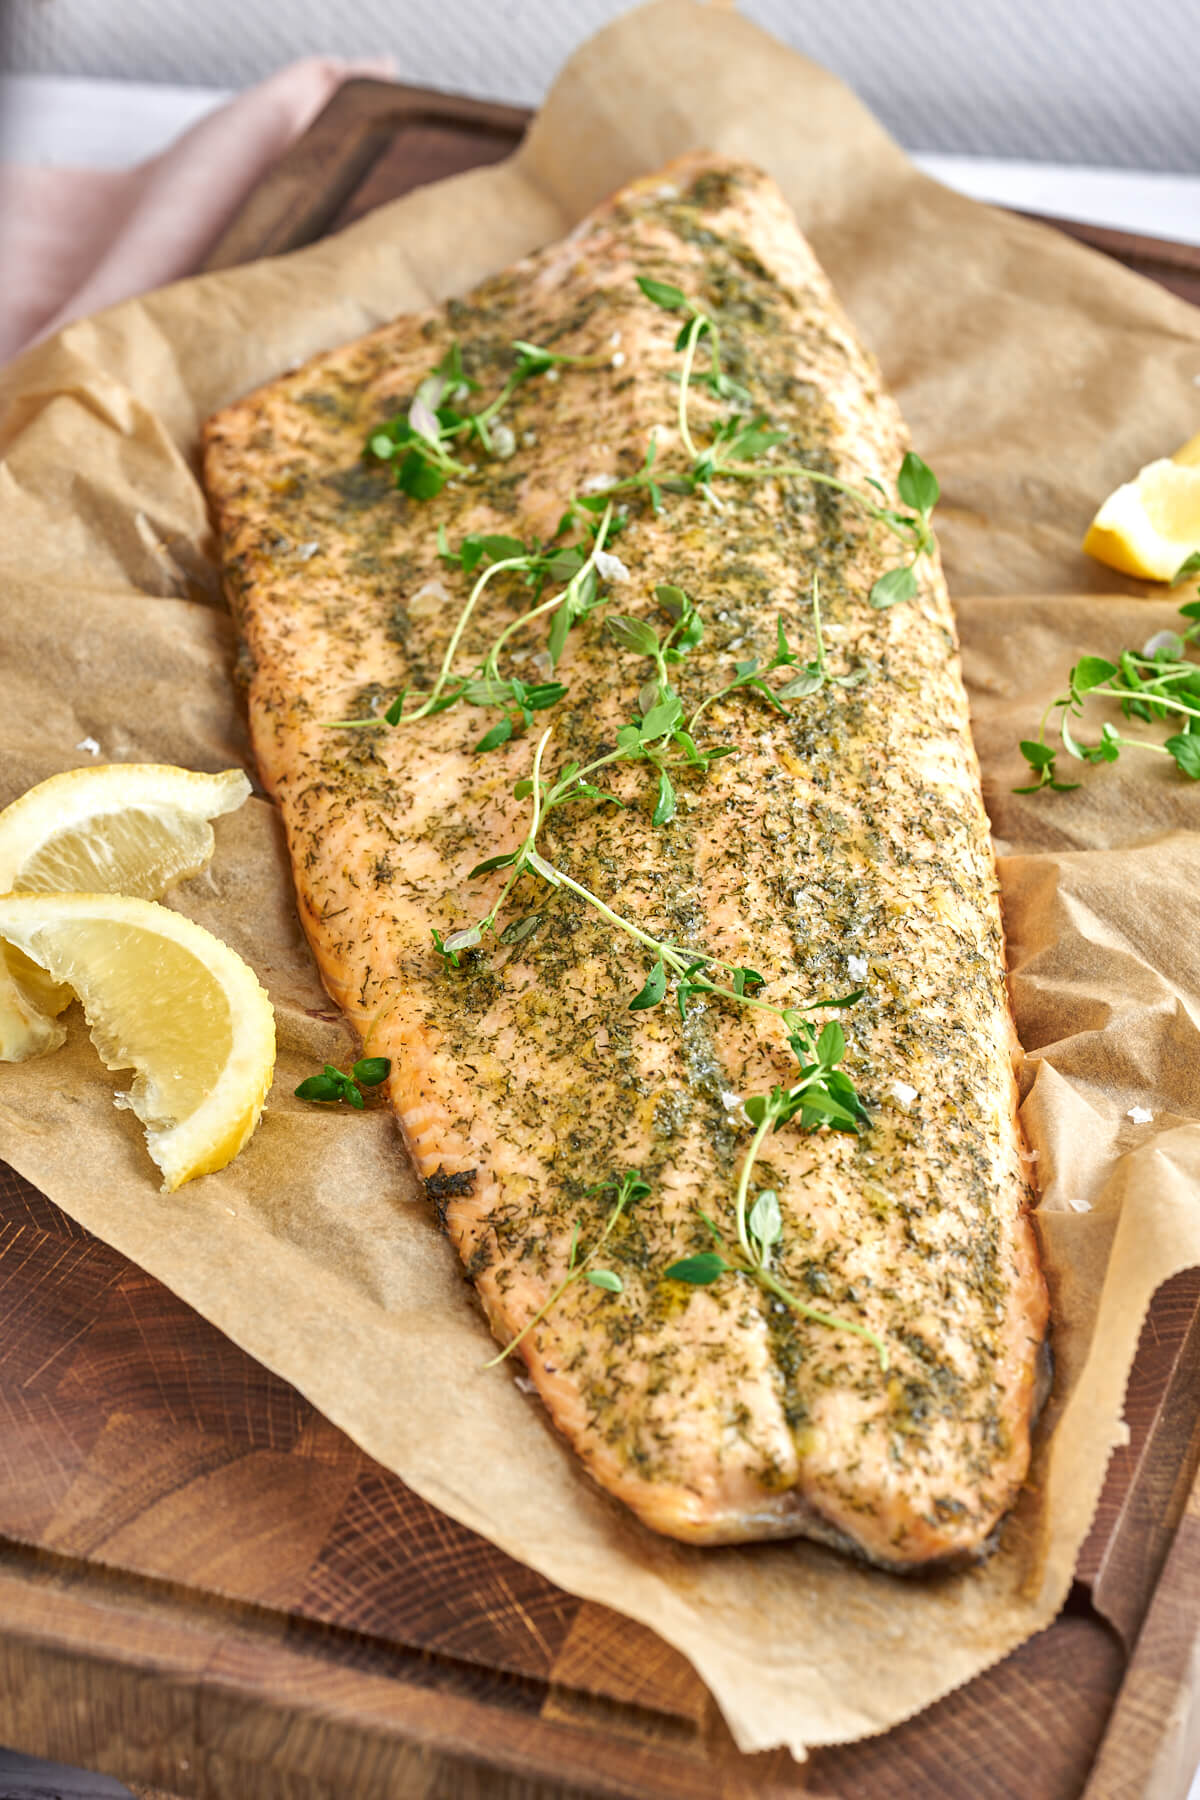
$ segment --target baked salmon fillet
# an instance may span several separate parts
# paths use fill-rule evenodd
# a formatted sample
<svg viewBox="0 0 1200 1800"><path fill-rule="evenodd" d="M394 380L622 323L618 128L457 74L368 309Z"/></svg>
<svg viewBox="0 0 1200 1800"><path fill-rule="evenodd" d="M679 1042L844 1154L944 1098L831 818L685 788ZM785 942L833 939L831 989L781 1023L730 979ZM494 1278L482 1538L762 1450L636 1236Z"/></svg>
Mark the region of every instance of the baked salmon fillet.
<svg viewBox="0 0 1200 1800"><path fill-rule="evenodd" d="M388 1091L414 1164L502 1346L513 1341L552 1419L596 1480L657 1531L703 1545L807 1534L900 1570L981 1554L1025 1477L1047 1311L1023 1162L997 883L949 601L934 552L920 558L917 596L879 611L870 590L897 558L897 538L849 492L811 478L712 474L704 453L762 414L787 441L742 440L760 463L803 465L895 505L905 428L776 188L755 168L699 153L623 190L569 235L460 299L328 353L223 411L206 428L205 471L243 657L255 756L284 819L302 920L325 983L371 1056L390 1058ZM566 692L534 708L459 703L391 727L379 715L406 688L409 715L429 696L479 573L453 560L479 535L587 546L600 508L559 526L572 495L608 508L597 607L575 621L552 677ZM781 704L747 683L713 700L692 730L698 747L733 751L702 767L670 738L669 800L647 759L612 762L586 792L543 819L536 851L478 944L455 937L499 898L513 868L474 869L519 851L529 830L534 747L542 780L604 756L654 708L653 661L613 613L669 631L687 594L699 620L668 672L686 716L785 641L802 660L765 678L777 688L818 655L813 576L818 577L826 675ZM840 1069L859 1095L860 1120L802 1114L761 1137L743 1205L770 1189L755 1243L777 1287L746 1272L735 1207L754 1130L742 1102L788 1088L799 1068L776 1009L844 999L802 1017L843 1027ZM363 447L396 414L431 430L413 396L480 410L504 389L519 341L580 361L538 366L493 415L486 439L454 437L456 473L428 498L398 490L391 463ZM448 665L455 690L509 623L564 588L501 569L477 595ZM501 676L546 684L551 607L503 645ZM762 1009L682 984L652 948L663 940L706 958L707 979L741 983ZM685 405L680 380L698 308L719 329L720 381L706 328L693 329Z"/></svg>

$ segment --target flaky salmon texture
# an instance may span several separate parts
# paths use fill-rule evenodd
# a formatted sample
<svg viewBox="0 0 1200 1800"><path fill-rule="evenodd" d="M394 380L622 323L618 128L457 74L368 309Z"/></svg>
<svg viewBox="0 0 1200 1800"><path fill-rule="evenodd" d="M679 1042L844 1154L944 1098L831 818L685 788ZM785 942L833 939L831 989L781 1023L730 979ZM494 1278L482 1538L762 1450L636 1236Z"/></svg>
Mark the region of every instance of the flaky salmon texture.
<svg viewBox="0 0 1200 1800"><path fill-rule="evenodd" d="M699 153L621 191L568 237L441 309L401 319L274 382L209 422L205 457L230 599L244 643L254 752L286 826L301 917L326 985L371 1054L391 1058L390 1095L410 1154L501 1344L513 1340L553 1420L595 1479L655 1530L702 1545L807 1534L901 1569L980 1554L1024 1480L1047 1307L1023 1170L997 883L950 607L935 556L921 558L919 595L884 611L868 602L873 583L897 559L895 539L848 493L801 478L684 480L723 420L765 416L788 440L761 453L895 494L905 429L776 188L755 169ZM664 1276L681 1259L738 1252L734 1200L753 1130L741 1103L797 1076L778 1014L699 993L631 1011L655 959L568 886L522 873L490 933L452 962L433 945L486 912L512 870L468 878L478 863L518 850L529 828L531 754L547 727L543 771L602 757L648 705L653 665L602 623L613 611L668 626L653 589L671 583L695 601L704 633L671 675L687 713L785 640L814 656L813 575L819 578L829 671L857 676L774 706L755 688L737 689L706 709L695 739L735 751L705 768L673 768L674 818L647 763L614 763L595 779L620 801L581 797L545 819L538 854L647 934L762 973L771 1004L798 1007L864 989L841 1013L843 1061L865 1111L857 1132L799 1116L762 1139L749 1193L778 1196L772 1275L826 1324L735 1268L702 1285ZM661 511L643 486L614 496L601 606L575 623L553 676L567 691L532 720L463 702L410 723L338 730L328 721L375 718L402 689L428 695L477 574L446 561L471 533L551 541L571 496L592 496L641 469L653 436ZM424 500L396 490L392 467L363 448L456 345L481 407L512 371L516 339L584 359L522 381L494 419L490 445L454 440L462 473ZM488 582L454 652L453 675L469 675L505 625L563 584L533 590L517 571ZM682 428L678 331L694 315L650 303L636 277L675 286L718 326L725 393L697 379L711 364L699 337ZM537 684L548 672L545 619L511 635L501 674ZM607 1285L566 1277L600 1242ZM631 1171L642 1185L613 1220L615 1181ZM517 729L494 749L474 747L506 715Z"/></svg>

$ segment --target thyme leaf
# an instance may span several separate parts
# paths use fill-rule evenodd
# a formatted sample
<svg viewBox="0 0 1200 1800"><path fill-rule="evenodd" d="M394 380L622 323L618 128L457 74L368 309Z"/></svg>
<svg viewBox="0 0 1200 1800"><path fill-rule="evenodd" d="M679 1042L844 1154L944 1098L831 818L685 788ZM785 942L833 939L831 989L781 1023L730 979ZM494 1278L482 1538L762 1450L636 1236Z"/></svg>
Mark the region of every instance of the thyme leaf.
<svg viewBox="0 0 1200 1800"><path fill-rule="evenodd" d="M641 990L629 1003L629 1011L646 1010L655 1007L663 1000L666 990L667 971L662 955L654 964Z"/></svg>
<svg viewBox="0 0 1200 1800"><path fill-rule="evenodd" d="M635 282L643 295L658 307L668 311L692 311L691 305L683 291L674 285L638 275Z"/></svg>
<svg viewBox="0 0 1200 1800"><path fill-rule="evenodd" d="M710 1251L682 1259L670 1265L664 1272L663 1278L681 1281L691 1285L700 1286L710 1285L726 1272L732 1271L735 1265L729 1263L720 1252Z"/></svg>
<svg viewBox="0 0 1200 1800"><path fill-rule="evenodd" d="M326 1063L321 1073L305 1078L294 1090L295 1096L310 1103L323 1104L347 1104L357 1111L365 1108L363 1090L377 1087L385 1080L391 1069L390 1058L368 1057L357 1060L348 1074Z"/></svg>

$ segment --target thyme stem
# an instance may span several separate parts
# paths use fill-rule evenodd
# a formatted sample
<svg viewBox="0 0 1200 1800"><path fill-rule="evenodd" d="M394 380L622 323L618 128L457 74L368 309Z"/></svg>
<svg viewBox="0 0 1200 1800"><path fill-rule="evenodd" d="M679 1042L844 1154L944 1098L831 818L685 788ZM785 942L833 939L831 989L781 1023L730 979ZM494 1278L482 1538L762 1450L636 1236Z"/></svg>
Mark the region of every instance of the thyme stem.
<svg viewBox="0 0 1200 1800"><path fill-rule="evenodd" d="M533 846L531 834L522 853L529 868L552 886L563 886L576 894L608 922L655 954L678 978L685 979L709 966L733 971L739 967L703 951L686 949L656 938L616 911L584 885L541 856ZM797 1009L779 1006L718 982L712 982L702 975L701 990L745 1006L767 1012L787 1023L787 1015ZM498 902L488 920L492 924L502 902Z"/></svg>
<svg viewBox="0 0 1200 1800"><path fill-rule="evenodd" d="M773 1113L767 1108L761 1121L756 1128L741 1168L735 1202L736 1229L739 1243L749 1265L754 1266L757 1260L751 1247L747 1228L746 1207L751 1171L773 1122Z"/></svg>
<svg viewBox="0 0 1200 1800"><path fill-rule="evenodd" d="M510 637L537 618L556 611L583 587L587 574L595 568L597 556L602 550L612 523L613 507L611 501L606 507L597 527L588 557L560 592L519 617L504 628L490 649L482 667L486 676L499 680L498 659L503 647Z"/></svg>
<svg viewBox="0 0 1200 1800"><path fill-rule="evenodd" d="M421 706L412 712L400 716L396 723L410 723L429 715L447 683L454 658L468 622L488 583L498 574L508 570L523 567L526 559L522 557L503 559L491 564L477 580L453 630L432 690Z"/></svg>
<svg viewBox="0 0 1200 1800"><path fill-rule="evenodd" d="M860 1323L823 1312L791 1293L767 1267L767 1248L759 1250L752 1244L747 1223L747 1205L750 1176L764 1141L778 1115L768 1105L747 1150L740 1172L735 1205L735 1216L738 1241L746 1263L741 1271L799 1315L830 1328L858 1336L870 1343L877 1352L882 1370L888 1370L890 1359L886 1346L875 1332Z"/></svg>
<svg viewBox="0 0 1200 1800"><path fill-rule="evenodd" d="M688 395L690 378L699 337L705 326L711 324L703 313L696 313L692 318L685 344L678 399L678 417L681 441L691 461L695 462L699 453L690 432L688 421Z"/></svg>
<svg viewBox="0 0 1200 1800"><path fill-rule="evenodd" d="M604 1245L631 1199L644 1197L651 1189L631 1172L620 1181L601 1184L601 1191L616 1184L617 1198L595 1243L581 1260L577 1260L579 1229L577 1222L573 1229L566 1273L544 1303L509 1342L482 1366L487 1370L502 1363L545 1316L551 1311L568 1287L585 1275L587 1268Z"/></svg>
<svg viewBox="0 0 1200 1800"><path fill-rule="evenodd" d="M576 1278L575 1262L570 1260L567 1272L545 1302L512 1339L495 1355L482 1365L485 1370L496 1367L507 1358L510 1354L553 1308L566 1290ZM596 1248L604 1241L602 1237L598 1242ZM590 1260L593 1250L585 1261Z"/></svg>
<svg viewBox="0 0 1200 1800"><path fill-rule="evenodd" d="M877 1351L881 1371L886 1372L890 1366L890 1355L882 1339L870 1328L856 1321L825 1313L803 1301L793 1294L766 1268L757 1263L752 1272L755 1281L785 1304L793 1312L833 1329L857 1336L869 1343Z"/></svg>
<svg viewBox="0 0 1200 1800"><path fill-rule="evenodd" d="M1125 701L1133 697L1149 695L1154 705L1200 719L1200 709L1170 698L1162 692L1147 686L1136 692L1127 689L1117 689L1106 686L1098 686L1088 690L1089 694L1101 697L1109 697ZM1131 742L1138 742L1141 740L1127 740ZM1052 705L1061 704L1056 701Z"/></svg>

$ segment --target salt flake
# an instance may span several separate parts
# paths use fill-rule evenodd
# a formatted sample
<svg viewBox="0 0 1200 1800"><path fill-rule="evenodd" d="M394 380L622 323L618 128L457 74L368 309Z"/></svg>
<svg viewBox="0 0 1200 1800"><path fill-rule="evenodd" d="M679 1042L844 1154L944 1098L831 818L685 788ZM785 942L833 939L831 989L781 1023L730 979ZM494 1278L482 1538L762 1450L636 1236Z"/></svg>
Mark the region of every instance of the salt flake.
<svg viewBox="0 0 1200 1800"><path fill-rule="evenodd" d="M899 1080L894 1080L887 1091L889 1096L904 1110L908 1110L916 1099L918 1094L918 1088Z"/></svg>
<svg viewBox="0 0 1200 1800"><path fill-rule="evenodd" d="M625 352L617 350L611 357L611 366L614 370L618 370L623 367L626 360Z"/></svg>
<svg viewBox="0 0 1200 1800"><path fill-rule="evenodd" d="M1140 1125L1150 1123L1153 1118L1153 1112L1149 1109L1136 1105L1129 1109L1126 1116L1133 1122Z"/></svg>
<svg viewBox="0 0 1200 1800"><path fill-rule="evenodd" d="M93 737L87 736L75 745L76 750L85 751L93 757L100 755L100 743Z"/></svg>
<svg viewBox="0 0 1200 1800"><path fill-rule="evenodd" d="M594 564L598 574L602 579L611 583L617 583L629 580L629 570L620 558L602 550L594 552Z"/></svg>
<svg viewBox="0 0 1200 1800"><path fill-rule="evenodd" d="M868 964L866 958L852 953L847 959L847 970L852 981L859 982L866 980L868 973Z"/></svg>
<svg viewBox="0 0 1200 1800"><path fill-rule="evenodd" d="M449 602L450 596L445 584L438 578L434 577L424 583L409 599L407 609L411 616L417 618L425 618L438 612Z"/></svg>
<svg viewBox="0 0 1200 1800"><path fill-rule="evenodd" d="M1074 1198L1067 1201L1067 1205L1070 1210L1077 1213L1089 1213L1092 1209L1091 1202L1086 1199L1080 1198Z"/></svg>

